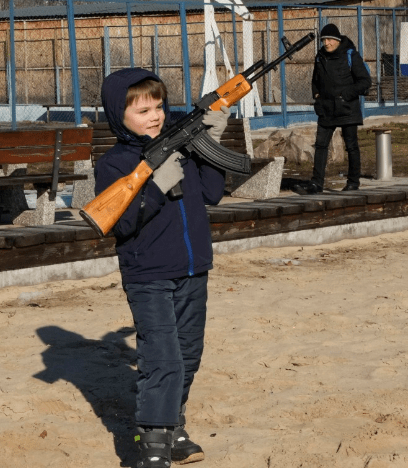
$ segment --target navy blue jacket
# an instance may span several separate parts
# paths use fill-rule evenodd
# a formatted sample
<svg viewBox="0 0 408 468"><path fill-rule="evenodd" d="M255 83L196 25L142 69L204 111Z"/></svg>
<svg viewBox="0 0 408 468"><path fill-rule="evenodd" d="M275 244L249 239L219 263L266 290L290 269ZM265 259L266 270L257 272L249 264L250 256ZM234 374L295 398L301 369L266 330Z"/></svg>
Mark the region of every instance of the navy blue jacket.
<svg viewBox="0 0 408 468"><path fill-rule="evenodd" d="M211 166L192 152L187 158L181 161L184 173L182 184L184 196L181 200L171 201L150 178L122 216L113 229L123 284L164 279L173 279L202 273L212 268L212 246L210 228L205 206L217 204L223 196L225 176L224 172ZM127 130L123 123L126 93L128 88L146 78L161 81L155 74L140 68L130 68L114 72L105 79L102 88L102 103L112 131L118 138L118 143L98 160L95 169L96 186L95 190L96 196L120 178L131 173L140 162L144 144L152 139L148 136L139 137ZM169 123L168 103L164 102L166 115L164 130Z"/></svg>
<svg viewBox="0 0 408 468"><path fill-rule="evenodd" d="M338 48L333 52L329 53L322 47L316 55L312 81L312 88L313 98L319 93L314 105L315 111L318 116L318 123L323 126L361 125L363 122L359 98L360 95L364 95L371 85L371 78L360 55L356 50L352 41L346 36L341 36L342 40ZM352 49L351 60L351 67L350 67L347 53L348 49Z"/></svg>

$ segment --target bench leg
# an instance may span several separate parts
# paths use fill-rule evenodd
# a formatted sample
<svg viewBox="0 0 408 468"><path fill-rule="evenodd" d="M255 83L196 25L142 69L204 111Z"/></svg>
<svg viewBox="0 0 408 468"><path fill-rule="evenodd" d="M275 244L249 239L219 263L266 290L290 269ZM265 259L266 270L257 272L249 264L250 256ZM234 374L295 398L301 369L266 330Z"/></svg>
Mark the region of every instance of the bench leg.
<svg viewBox="0 0 408 468"><path fill-rule="evenodd" d="M95 186L94 171L91 160L86 160L84 161L76 161L74 165L74 174L87 174L88 178L85 180L80 180L74 181L73 186L73 193L72 198L71 207L76 209L80 209L96 197L94 192Z"/></svg>
<svg viewBox="0 0 408 468"><path fill-rule="evenodd" d="M48 186L40 185L36 185L37 195L37 200L36 209L23 212L13 219L13 224L30 225L47 225L54 224L55 218L56 193L50 190Z"/></svg>

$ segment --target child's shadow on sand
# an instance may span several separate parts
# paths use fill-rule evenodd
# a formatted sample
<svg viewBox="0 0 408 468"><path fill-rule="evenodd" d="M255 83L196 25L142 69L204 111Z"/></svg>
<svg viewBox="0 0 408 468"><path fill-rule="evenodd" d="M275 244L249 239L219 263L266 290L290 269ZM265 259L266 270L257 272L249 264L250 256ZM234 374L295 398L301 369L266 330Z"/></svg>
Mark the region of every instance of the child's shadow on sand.
<svg viewBox="0 0 408 468"><path fill-rule="evenodd" d="M116 452L121 461L121 467L129 467L136 466L135 448L133 439L135 403L135 371L130 365L135 362L136 351L128 346L124 338L136 332L133 328L123 328L107 334L100 340L85 339L82 335L53 326L38 328L37 334L48 347L42 354L46 369L33 376L50 384L62 379L75 385L82 393L109 432L113 434Z"/></svg>

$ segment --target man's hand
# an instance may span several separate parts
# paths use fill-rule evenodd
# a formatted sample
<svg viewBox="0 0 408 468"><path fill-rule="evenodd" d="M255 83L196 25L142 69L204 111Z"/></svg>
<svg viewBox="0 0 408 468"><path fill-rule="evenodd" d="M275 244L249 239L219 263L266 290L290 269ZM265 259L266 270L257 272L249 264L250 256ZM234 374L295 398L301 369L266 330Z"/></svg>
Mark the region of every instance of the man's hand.
<svg viewBox="0 0 408 468"><path fill-rule="evenodd" d="M157 169L153 173L153 180L162 192L165 194L180 182L184 177L184 173L179 160L184 157L181 153L175 152Z"/></svg>
<svg viewBox="0 0 408 468"><path fill-rule="evenodd" d="M228 107L222 106L220 111L215 111L209 110L203 119L203 124L210 126L207 132L216 142L220 143L221 136L225 129L227 125L228 118L230 117L230 111Z"/></svg>

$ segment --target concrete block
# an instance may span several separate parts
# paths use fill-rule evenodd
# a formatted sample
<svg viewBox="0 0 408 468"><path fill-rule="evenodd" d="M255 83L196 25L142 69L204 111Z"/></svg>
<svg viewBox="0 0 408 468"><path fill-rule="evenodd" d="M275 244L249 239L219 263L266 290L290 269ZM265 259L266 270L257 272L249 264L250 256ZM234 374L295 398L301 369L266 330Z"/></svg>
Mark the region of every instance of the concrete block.
<svg viewBox="0 0 408 468"><path fill-rule="evenodd" d="M240 176L240 180L237 180L237 186L231 193L231 197L254 199L266 199L276 197L279 195L281 184L285 157L277 157L255 173L253 173L249 176Z"/></svg>
<svg viewBox="0 0 408 468"><path fill-rule="evenodd" d="M19 213L12 213L13 224L24 225L49 225L54 223L55 217L56 194L43 186L39 187L36 187L37 193L36 209L26 210Z"/></svg>
<svg viewBox="0 0 408 468"><path fill-rule="evenodd" d="M84 161L76 161L74 165L74 174L87 174L88 178L87 180L80 180L74 181L73 188L72 202L71 203L72 208L80 209L89 202L95 198L95 194L94 192L95 186L94 171L91 160Z"/></svg>

